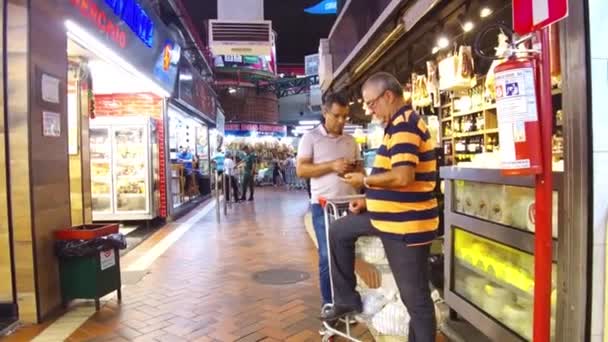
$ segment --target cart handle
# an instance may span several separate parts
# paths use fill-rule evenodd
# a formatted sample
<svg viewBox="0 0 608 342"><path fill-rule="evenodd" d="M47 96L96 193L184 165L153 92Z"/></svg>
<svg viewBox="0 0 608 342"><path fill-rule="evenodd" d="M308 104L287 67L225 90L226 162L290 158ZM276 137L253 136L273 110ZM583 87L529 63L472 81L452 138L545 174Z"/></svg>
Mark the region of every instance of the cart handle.
<svg viewBox="0 0 608 342"><path fill-rule="evenodd" d="M366 195L350 195L348 196L330 197L332 198L325 197L319 197L319 203L324 209L328 203L339 204L349 203L354 200L360 199L364 199Z"/></svg>

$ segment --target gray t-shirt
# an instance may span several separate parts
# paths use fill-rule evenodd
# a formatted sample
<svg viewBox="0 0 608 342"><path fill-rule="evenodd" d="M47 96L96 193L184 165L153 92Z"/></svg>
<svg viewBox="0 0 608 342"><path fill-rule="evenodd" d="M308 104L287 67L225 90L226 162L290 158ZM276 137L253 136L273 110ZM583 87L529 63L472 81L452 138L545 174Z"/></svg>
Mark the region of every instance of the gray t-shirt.
<svg viewBox="0 0 608 342"><path fill-rule="evenodd" d="M355 160L360 159L360 152L359 147L355 140L352 136L345 134L338 137L332 137L326 131L322 124L303 135L298 148L298 159L312 158L312 162L316 164L328 162L338 159L343 158L350 160ZM330 198L357 194L357 192L354 188L343 181L338 177L337 173L333 172L323 176L311 179L311 203L315 204L319 202L319 197Z"/></svg>

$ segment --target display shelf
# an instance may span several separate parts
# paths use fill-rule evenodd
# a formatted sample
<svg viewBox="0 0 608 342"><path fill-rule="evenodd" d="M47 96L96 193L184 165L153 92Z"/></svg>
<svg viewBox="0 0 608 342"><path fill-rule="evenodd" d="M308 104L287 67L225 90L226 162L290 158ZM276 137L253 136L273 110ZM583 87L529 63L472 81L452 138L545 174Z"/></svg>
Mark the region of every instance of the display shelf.
<svg viewBox="0 0 608 342"><path fill-rule="evenodd" d="M471 168L454 166L440 168L440 177L445 180L445 203L444 207L445 241L445 279L449 282L444 289L445 302L462 317L476 326L493 340L509 342L522 341L522 330L513 329L513 325L506 325L501 317L495 316L482 305L471 302L464 297L457 284L458 272L479 277L514 294L517 298L522 297L531 299L532 278L535 233L520 227L520 222L514 220L522 218L519 212L528 210L522 206L526 192L533 191L535 184L533 176L510 177L502 174L500 169ZM510 186L522 189L504 190L511 200L506 200L501 214L491 213L486 214L461 212L469 210L479 210L473 203L471 208L458 208L457 191L463 191L461 182L469 182L499 186ZM564 217L563 172L553 172L553 189L557 195L556 224L558 233L553 236L560 236L559 230L563 228ZM558 239L554 238L552 249L553 268L557 269ZM475 257L476 253L485 256L484 248L475 249L475 243L483 244L488 243L488 258ZM516 270L502 269L500 264L495 264L492 258L503 260ZM468 241L467 238L457 237L463 233L471 236L478 241ZM491 265L496 272L486 270ZM462 246L473 249L467 252ZM488 194L488 198L500 197Z"/></svg>
<svg viewBox="0 0 608 342"><path fill-rule="evenodd" d="M441 121L444 122L452 121L452 117L448 117L446 118L442 118Z"/></svg>
<svg viewBox="0 0 608 342"><path fill-rule="evenodd" d="M522 295L530 299L533 299L533 294L529 292L519 288L509 283L499 279L498 278L471 265L464 261L454 257L455 265L462 267L470 271L487 280L507 289L517 294Z"/></svg>
<svg viewBox="0 0 608 342"><path fill-rule="evenodd" d="M452 113L452 117L460 117L487 111L490 110L496 109L496 105L486 105L488 106L478 107L478 108L462 112L462 111Z"/></svg>
<svg viewBox="0 0 608 342"><path fill-rule="evenodd" d="M453 138L450 136L448 137L442 137L442 140L450 140Z"/></svg>
<svg viewBox="0 0 608 342"><path fill-rule="evenodd" d="M474 136L478 136L487 134L498 133L498 129L493 129L495 128L491 129L486 129L478 131L471 132L459 133L454 134L454 137L457 138L470 137Z"/></svg>
<svg viewBox="0 0 608 342"><path fill-rule="evenodd" d="M129 197L144 197L147 195L144 193L119 193L116 195L120 196Z"/></svg>

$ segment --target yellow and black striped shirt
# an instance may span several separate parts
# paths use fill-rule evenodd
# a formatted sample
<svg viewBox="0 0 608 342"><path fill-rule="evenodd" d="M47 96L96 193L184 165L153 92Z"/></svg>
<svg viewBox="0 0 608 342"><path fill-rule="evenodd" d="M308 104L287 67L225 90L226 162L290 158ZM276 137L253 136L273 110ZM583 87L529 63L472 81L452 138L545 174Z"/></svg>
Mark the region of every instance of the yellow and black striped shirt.
<svg viewBox="0 0 608 342"><path fill-rule="evenodd" d="M435 154L434 143L424 120L408 106L395 113L386 128L382 144L378 150L373 165L372 175L390 171L393 167L406 166L411 166L415 168L415 181L406 187L393 189L371 188L366 188L367 208L370 213L372 225L381 232L403 240L408 246L428 244L435 238L439 223L437 201L433 193L436 183L437 164Z"/></svg>

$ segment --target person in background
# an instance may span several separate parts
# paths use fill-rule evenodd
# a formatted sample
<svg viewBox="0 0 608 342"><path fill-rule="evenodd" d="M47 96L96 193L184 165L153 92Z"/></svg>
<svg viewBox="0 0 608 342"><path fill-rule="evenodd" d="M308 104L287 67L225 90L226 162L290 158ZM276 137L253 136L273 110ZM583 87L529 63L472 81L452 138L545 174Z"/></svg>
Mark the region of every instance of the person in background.
<svg viewBox="0 0 608 342"><path fill-rule="evenodd" d="M344 182L356 188L366 188L366 199L350 202L350 211L356 215L349 215L334 222L329 231L332 278L335 289L334 305L331 311L324 314L324 319L333 320L355 312L360 312L362 308L361 298L355 289L357 280L354 273L355 243L360 236L373 235L381 238L390 267L392 271L403 302L410 316L408 342L435 342L436 328L435 312L429 286L429 263L430 245L436 236L439 222L437 200L433 192L435 188L437 165L433 140L424 121L412 108L398 80L390 74L381 72L373 75L363 84L362 93L367 109L385 124L385 135L376 155L371 175L366 176L362 173L347 173Z"/></svg>
<svg viewBox="0 0 608 342"><path fill-rule="evenodd" d="M281 162L279 160L277 156L274 156L272 162L273 183L273 186L277 187L278 183L277 180L280 178L284 180L282 173L281 166L280 167Z"/></svg>
<svg viewBox="0 0 608 342"><path fill-rule="evenodd" d="M322 305L332 303L332 294L330 277L324 212L319 202L320 197L329 198L357 194L356 189L339 178L348 172L355 171L355 162L359 155L358 145L353 137L342 132L349 116L349 100L341 94L330 94L324 99L323 108L324 122L320 125L303 135L299 145L296 171L298 177L310 179L311 189L311 203L312 221L318 245L319 274Z"/></svg>
<svg viewBox="0 0 608 342"><path fill-rule="evenodd" d="M225 155L223 151L219 148L218 148L215 154L212 159L215 165L218 175L222 175L224 171L224 165Z"/></svg>
<svg viewBox="0 0 608 342"><path fill-rule="evenodd" d="M182 148L184 147L180 146L180 152L177 156L178 161L184 166L185 186L187 193L190 189L193 170L194 156L191 151L190 147Z"/></svg>
<svg viewBox="0 0 608 342"><path fill-rule="evenodd" d="M229 151L225 154L224 165L224 181L226 185L225 192L226 199L229 203L230 199L230 191L229 187L232 187L234 198L236 202L240 201L238 185L236 175L236 162L232 159L232 155Z"/></svg>
<svg viewBox="0 0 608 342"><path fill-rule="evenodd" d="M248 188L250 191L250 195L248 200L253 202L254 198L255 177L257 170L256 157L252 150L250 146L246 145L243 149L245 155L242 161L244 165L243 184L241 201L245 201Z"/></svg>

